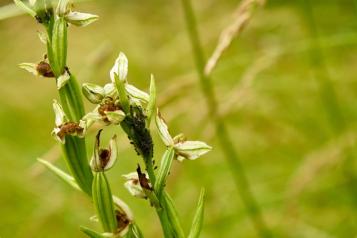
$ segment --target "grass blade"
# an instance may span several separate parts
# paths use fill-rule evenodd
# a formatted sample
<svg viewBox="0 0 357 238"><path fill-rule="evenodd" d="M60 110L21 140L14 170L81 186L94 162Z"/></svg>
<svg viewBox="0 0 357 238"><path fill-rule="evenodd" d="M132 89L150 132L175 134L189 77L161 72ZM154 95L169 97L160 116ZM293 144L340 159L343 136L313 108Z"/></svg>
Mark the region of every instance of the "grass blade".
<svg viewBox="0 0 357 238"><path fill-rule="evenodd" d="M80 187L78 185L72 176L71 176L54 165L47 161L39 158L37 160L58 177L65 182L74 188L80 191L81 191Z"/></svg>
<svg viewBox="0 0 357 238"><path fill-rule="evenodd" d="M188 238L198 238L202 229L204 217L204 206L206 193L204 188L202 188L200 194L196 210L192 224L190 232Z"/></svg>

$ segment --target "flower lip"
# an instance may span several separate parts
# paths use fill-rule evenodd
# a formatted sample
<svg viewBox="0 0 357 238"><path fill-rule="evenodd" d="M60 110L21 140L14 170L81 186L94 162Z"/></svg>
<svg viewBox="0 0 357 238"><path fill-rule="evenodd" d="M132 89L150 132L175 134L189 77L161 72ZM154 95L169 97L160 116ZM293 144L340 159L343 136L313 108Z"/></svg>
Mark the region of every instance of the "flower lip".
<svg viewBox="0 0 357 238"><path fill-rule="evenodd" d="M91 166L93 171L98 172L104 171L108 170L113 167L116 161L117 157L117 137L115 134L110 141L108 149L104 149L100 148L100 137L102 130L102 129L97 132L96 139L94 149L94 153L90 163Z"/></svg>

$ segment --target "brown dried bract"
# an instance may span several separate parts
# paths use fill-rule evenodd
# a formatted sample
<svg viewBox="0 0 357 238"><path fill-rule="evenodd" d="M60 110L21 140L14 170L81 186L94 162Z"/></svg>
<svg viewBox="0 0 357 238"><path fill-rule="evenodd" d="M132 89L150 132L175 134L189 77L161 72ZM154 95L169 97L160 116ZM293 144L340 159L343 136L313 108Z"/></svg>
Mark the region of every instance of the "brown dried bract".
<svg viewBox="0 0 357 238"><path fill-rule="evenodd" d="M80 134L83 132L83 128L78 125L78 123L71 122L67 122L59 127L60 129L60 131L56 135L62 139L67 135Z"/></svg>

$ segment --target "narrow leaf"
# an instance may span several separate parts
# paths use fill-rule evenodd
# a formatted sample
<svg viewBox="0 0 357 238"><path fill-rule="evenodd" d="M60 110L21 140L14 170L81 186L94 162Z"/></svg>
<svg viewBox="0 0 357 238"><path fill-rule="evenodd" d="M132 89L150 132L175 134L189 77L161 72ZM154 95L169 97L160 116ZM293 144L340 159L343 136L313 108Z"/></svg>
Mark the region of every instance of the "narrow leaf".
<svg viewBox="0 0 357 238"><path fill-rule="evenodd" d="M202 229L204 217L204 206L206 193L204 188L202 188L200 194L199 199L194 217L191 228L188 238L198 238Z"/></svg>
<svg viewBox="0 0 357 238"><path fill-rule="evenodd" d="M58 177L65 182L74 188L80 191L81 191L80 187L78 185L75 181L74 178L54 165L47 161L39 158L37 160Z"/></svg>
<svg viewBox="0 0 357 238"><path fill-rule="evenodd" d="M97 232L92 230L89 228L82 226L80 226L80 230L88 236L88 237L93 238L104 238L106 237L101 234Z"/></svg>
<svg viewBox="0 0 357 238"><path fill-rule="evenodd" d="M175 155L174 149L171 147L170 146L165 152L161 160L161 163L159 168L157 177L156 182L154 188L155 191L158 196L161 197L161 194L166 184L166 181L170 171L173 159Z"/></svg>
<svg viewBox="0 0 357 238"><path fill-rule="evenodd" d="M184 232L180 223L178 213L174 205L174 203L172 199L169 195L168 193L164 192L163 195L163 200L165 208L166 212L167 210L167 215L173 229L177 238L183 238L185 237Z"/></svg>

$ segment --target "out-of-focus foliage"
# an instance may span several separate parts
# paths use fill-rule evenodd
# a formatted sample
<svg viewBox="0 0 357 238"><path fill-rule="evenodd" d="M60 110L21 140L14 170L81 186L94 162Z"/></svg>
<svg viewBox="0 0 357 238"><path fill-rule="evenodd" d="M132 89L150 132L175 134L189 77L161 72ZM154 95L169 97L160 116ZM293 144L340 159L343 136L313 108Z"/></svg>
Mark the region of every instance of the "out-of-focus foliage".
<svg viewBox="0 0 357 238"><path fill-rule="evenodd" d="M357 234L356 148L357 90L356 66L357 58L357 6L353 0L310 1L313 15L312 20L302 0L284 1L271 0L255 14L250 24L224 55L212 75L214 84L225 120L252 185L252 190L258 201L268 225L277 237L353 237ZM187 138L202 138L215 148L212 153L192 163L188 161L181 166L174 166L168 186L182 218L193 217L199 188L206 187L206 206L202 237L252 237L256 236L239 197L210 123L194 69L191 50L185 29L180 1L107 1L80 2L82 9L100 16L97 22L84 29L71 27L69 31L69 66L80 81L103 84L109 80L108 72L119 51L125 51L131 63L128 78L143 89L149 88L150 73L155 74L158 100L174 135L181 131L187 131ZM57 97L55 82L50 79L34 77L16 67L20 62L38 62L43 58L44 46L38 39L36 30L43 30L28 16L20 16L0 21L0 165L0 237L28 238L54 237L83 237L78 224L93 226L88 218L95 213L88 199L56 178L37 162L36 157L55 160L60 152L49 134L53 126L52 99ZM153 210L144 201L132 198L124 188L122 175L135 170L138 157L131 151L126 138L122 133L119 137L119 156L116 168L107 173L113 185L113 193L120 195L132 208L138 223L149 237L158 237L160 227ZM211 55L222 29L232 21L232 15L238 3L232 0L195 0L194 4L206 55ZM345 126L336 126L330 114L334 91ZM190 228L192 219L183 219L185 231ZM115 128L111 127L106 135L108 140ZM56 164L65 168L61 159ZM2 1L1 6L12 2ZM326 92L326 82L331 82ZM160 138L155 134L156 142Z"/></svg>

